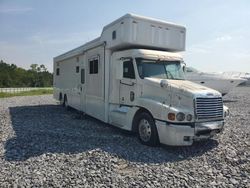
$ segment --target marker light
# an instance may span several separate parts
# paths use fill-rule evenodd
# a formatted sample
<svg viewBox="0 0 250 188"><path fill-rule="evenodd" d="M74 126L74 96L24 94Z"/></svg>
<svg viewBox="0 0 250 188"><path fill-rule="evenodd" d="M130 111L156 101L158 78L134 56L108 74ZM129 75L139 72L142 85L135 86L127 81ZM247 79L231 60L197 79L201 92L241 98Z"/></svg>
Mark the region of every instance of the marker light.
<svg viewBox="0 0 250 188"><path fill-rule="evenodd" d="M187 121L191 121L192 119L192 115L190 114L189 113L186 117Z"/></svg>
<svg viewBox="0 0 250 188"><path fill-rule="evenodd" d="M175 119L175 114L173 113L168 113L168 119L172 121L176 120Z"/></svg>

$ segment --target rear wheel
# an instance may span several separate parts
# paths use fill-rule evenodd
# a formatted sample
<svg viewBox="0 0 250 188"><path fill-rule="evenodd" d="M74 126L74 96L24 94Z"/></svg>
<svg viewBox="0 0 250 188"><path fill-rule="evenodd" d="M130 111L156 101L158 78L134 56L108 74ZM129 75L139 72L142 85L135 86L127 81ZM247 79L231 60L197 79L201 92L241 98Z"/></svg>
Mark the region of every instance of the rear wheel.
<svg viewBox="0 0 250 188"><path fill-rule="evenodd" d="M60 105L63 105L63 100L62 93L60 93L59 96L59 101Z"/></svg>
<svg viewBox="0 0 250 188"><path fill-rule="evenodd" d="M137 129L139 140L144 144L150 146L157 146L159 143L157 128L156 129L155 123L151 115L145 112L139 114L136 119Z"/></svg>
<svg viewBox="0 0 250 188"><path fill-rule="evenodd" d="M68 100L67 99L67 95L64 96L63 106L67 109L69 109Z"/></svg>

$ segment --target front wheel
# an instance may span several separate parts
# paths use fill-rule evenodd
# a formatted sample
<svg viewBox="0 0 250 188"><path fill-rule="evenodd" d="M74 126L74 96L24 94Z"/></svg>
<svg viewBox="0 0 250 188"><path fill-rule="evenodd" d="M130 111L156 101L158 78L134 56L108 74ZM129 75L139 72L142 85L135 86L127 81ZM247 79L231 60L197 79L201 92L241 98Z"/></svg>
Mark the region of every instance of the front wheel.
<svg viewBox="0 0 250 188"><path fill-rule="evenodd" d="M150 146L157 146L159 143L159 141L157 129L155 125L155 123L152 117L148 113L142 112L144 113L139 114L136 121L137 126L138 130L137 129L139 140L144 144Z"/></svg>

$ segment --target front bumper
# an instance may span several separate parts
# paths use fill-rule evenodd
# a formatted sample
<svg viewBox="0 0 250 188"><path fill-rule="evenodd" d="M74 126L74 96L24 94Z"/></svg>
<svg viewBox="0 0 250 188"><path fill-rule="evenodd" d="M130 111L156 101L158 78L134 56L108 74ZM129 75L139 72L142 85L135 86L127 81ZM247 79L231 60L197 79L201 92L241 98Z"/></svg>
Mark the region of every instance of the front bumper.
<svg viewBox="0 0 250 188"><path fill-rule="evenodd" d="M224 127L224 121L216 121L214 122L210 122L196 123L195 126L195 133L194 140L198 140L210 138L211 137L218 133L222 132Z"/></svg>
<svg viewBox="0 0 250 188"><path fill-rule="evenodd" d="M224 122L223 120L219 121L197 123L191 124L173 124L166 122L157 120L155 121L158 132L160 143L168 145L176 146L187 145L192 145L194 141L198 140L207 139L212 137L216 134L221 132L222 131L224 126Z"/></svg>

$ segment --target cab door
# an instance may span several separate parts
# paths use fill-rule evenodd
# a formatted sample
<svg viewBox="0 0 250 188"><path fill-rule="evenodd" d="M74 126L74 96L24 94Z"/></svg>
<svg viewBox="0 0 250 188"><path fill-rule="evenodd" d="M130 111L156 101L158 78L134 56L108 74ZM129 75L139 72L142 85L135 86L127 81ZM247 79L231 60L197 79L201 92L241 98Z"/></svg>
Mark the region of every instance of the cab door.
<svg viewBox="0 0 250 188"><path fill-rule="evenodd" d="M126 105L133 106L134 104L135 99L136 95L136 84L135 71L132 58L131 59L127 59L122 62L123 66L123 76L120 81L119 94L119 100L121 105Z"/></svg>

